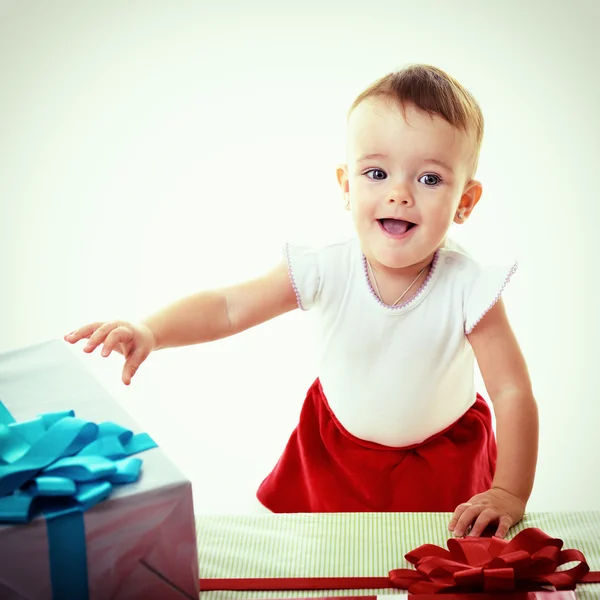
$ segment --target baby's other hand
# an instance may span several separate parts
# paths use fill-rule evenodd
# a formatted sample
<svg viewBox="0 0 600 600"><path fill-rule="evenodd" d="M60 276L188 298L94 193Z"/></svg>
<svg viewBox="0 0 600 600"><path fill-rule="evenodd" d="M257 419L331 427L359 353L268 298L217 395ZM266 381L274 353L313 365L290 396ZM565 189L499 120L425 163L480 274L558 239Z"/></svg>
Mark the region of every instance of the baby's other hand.
<svg viewBox="0 0 600 600"><path fill-rule="evenodd" d="M523 517L525 511L526 503L516 496L500 488L492 488L486 492L473 496L468 502L458 505L448 525L448 529L453 532L455 537L463 537L470 525L473 525L469 535L476 537L481 535L488 526L498 523L494 536L503 538L511 527L519 522Z"/></svg>
<svg viewBox="0 0 600 600"><path fill-rule="evenodd" d="M123 384L129 385L133 376L144 361L157 345L153 333L146 325L140 324L136 325L123 321L112 321L110 322L98 322L86 325L72 332L63 338L68 342L74 344L83 338L88 339L87 344L83 347L84 352L91 353L101 344L103 344L101 355L105 357L109 356L113 350L124 356L126 360L122 374Z"/></svg>

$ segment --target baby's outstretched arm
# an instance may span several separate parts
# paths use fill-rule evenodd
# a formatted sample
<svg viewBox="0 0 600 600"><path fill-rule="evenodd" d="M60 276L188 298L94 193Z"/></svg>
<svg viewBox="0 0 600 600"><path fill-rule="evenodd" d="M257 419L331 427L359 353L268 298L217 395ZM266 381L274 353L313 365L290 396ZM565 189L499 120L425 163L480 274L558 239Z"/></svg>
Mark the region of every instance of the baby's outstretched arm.
<svg viewBox="0 0 600 600"><path fill-rule="evenodd" d="M475 496L457 508L449 525L457 537L463 536L469 525L473 525L470 535L479 536L489 524L498 523L495 535L503 538L510 528L521 520L533 487L538 451L538 411L525 361L508 319L501 299L487 314L468 336L494 408L496 424L498 456L495 474L491 489Z"/></svg>
<svg viewBox="0 0 600 600"><path fill-rule="evenodd" d="M99 345L103 345L102 356L108 356L114 349L126 358L122 379L127 386L132 377L151 352L158 349L196 344L221 339L238 333L297 308L297 298L289 276L287 263L284 261L263 276L237 285L218 290L204 291L182 299L168 306L137 324L122 321L100 322L86 325L65 336L66 342L75 343L82 339L89 339L83 351L93 352Z"/></svg>

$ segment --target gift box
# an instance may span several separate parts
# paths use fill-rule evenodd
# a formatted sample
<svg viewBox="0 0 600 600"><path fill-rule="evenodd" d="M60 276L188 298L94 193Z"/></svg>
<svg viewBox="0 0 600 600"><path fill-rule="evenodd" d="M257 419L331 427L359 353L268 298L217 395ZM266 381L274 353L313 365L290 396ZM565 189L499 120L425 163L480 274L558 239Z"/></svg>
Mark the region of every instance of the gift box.
<svg viewBox="0 0 600 600"><path fill-rule="evenodd" d="M300 597L294 596L292 600L579 600L575 591L531 591L529 592L486 593L417 594L403 593L369 595L351 596L327 595L320 595ZM291 597L274 597L271 596L263 598L253 598L253 600L291 600ZM203 598L202 592L199 599Z"/></svg>
<svg viewBox="0 0 600 600"><path fill-rule="evenodd" d="M434 594L419 594L401 593L372 595L350 596L337 596L323 595L300 597L293 596L293 600L579 600L575 591L538 591L536 592L487 593ZM290 600L290 597L269 597L252 600ZM202 600L203 595L201 593L200 600Z"/></svg>
<svg viewBox="0 0 600 600"><path fill-rule="evenodd" d="M112 468L110 482L105 488L86 482L86 475L78 477L78 499L85 509L73 519L50 518L58 513L52 497L40 499L39 506L51 507L28 522L0 525L0 599L5 600L44 600L58 597L62 600L87 600L77 590L84 576L87 597L91 600L183 599L198 598L198 561L191 484L152 440L143 436L141 428L88 372L64 342L58 340L0 355L0 413L0 424L7 421L7 412L18 423L49 421L46 428L66 423L80 427L75 441L83 448L85 435L113 426L128 451L136 454L135 458L118 461L118 470ZM37 486L51 488L57 482L65 484L65 471L83 468L66 461L44 474ZM0 448L9 428L0 426ZM89 454L98 454L97 441L90 444ZM7 463L0 458L0 474L7 473ZM127 471L141 465L141 473L136 477ZM90 499L91 488L105 497ZM78 534L81 549L72 556ZM100 457L93 468L107 468ZM2 493L7 500L5 484ZM80 532L77 519L82 523Z"/></svg>
<svg viewBox="0 0 600 600"><path fill-rule="evenodd" d="M600 583L600 572L591 572L585 557L580 550L573 548L563 549L563 540L553 537L536 527L522 529L511 540L492 537L451 538L446 541L447 549L428 542L407 552L403 558L415 568L393 568L384 576L311 576L311 568L307 561L290 552L285 561L285 571L292 567L295 572L294 576L254 576L204 577L200 580L201 594L209 594L215 591L229 591L235 593L277 593L268 597L272 600L283 600L291 591L315 598L341 598L340 590L356 591L360 590L373 592L360 597L369 599L400 597L416 600L432 600L440 597L467 600L575 600L575 586ZM319 569L331 570L348 549L347 540L338 540L330 535L316 543L301 538L297 530L293 531L295 541L306 544L305 549L313 547L320 557L333 561ZM374 547L373 541L361 536L362 545ZM371 562L374 555L364 552L363 557ZM357 563L353 563L352 571L357 569Z"/></svg>

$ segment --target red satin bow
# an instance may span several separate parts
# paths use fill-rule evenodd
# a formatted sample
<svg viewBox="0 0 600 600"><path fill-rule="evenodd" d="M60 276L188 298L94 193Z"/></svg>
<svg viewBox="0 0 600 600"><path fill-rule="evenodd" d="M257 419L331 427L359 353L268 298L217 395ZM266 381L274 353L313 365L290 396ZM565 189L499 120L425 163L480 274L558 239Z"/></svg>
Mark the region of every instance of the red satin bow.
<svg viewBox="0 0 600 600"><path fill-rule="evenodd" d="M574 590L577 582L582 580L590 570L583 554L575 549L561 550L564 541L549 536L537 528L530 528L520 532L510 541L498 538L469 537L448 539L448 550L431 544L426 544L408 553L404 558L416 566L416 571L408 569L398 569L390 571L390 580L395 587L406 589L412 594L428 593L467 592L540 591L549 587L559 590ZM574 568L556 572L557 567L570 562L579 562Z"/></svg>

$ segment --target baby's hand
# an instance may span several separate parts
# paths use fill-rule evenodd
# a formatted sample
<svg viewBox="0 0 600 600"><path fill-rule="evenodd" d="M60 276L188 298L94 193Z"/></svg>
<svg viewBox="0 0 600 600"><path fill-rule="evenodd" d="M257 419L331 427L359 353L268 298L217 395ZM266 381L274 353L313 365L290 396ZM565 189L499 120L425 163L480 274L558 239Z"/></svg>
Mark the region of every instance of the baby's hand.
<svg viewBox="0 0 600 600"><path fill-rule="evenodd" d="M73 344L84 338L89 340L83 348L84 352L92 353L101 343L103 346L101 356L108 357L113 350L123 355L126 360L122 374L123 384L129 385L133 376L143 362L156 347L156 342L152 331L145 325L135 325L122 321L105 322L98 322L84 326L65 336L65 340Z"/></svg>
<svg viewBox="0 0 600 600"><path fill-rule="evenodd" d="M473 525L469 536L480 536L489 525L497 522L498 526L494 536L503 538L511 527L519 522L523 517L526 504L521 499L506 491L498 488L493 488L485 492L474 496L469 501L458 506L453 515L448 527L453 532L455 537L463 537L469 526Z"/></svg>

